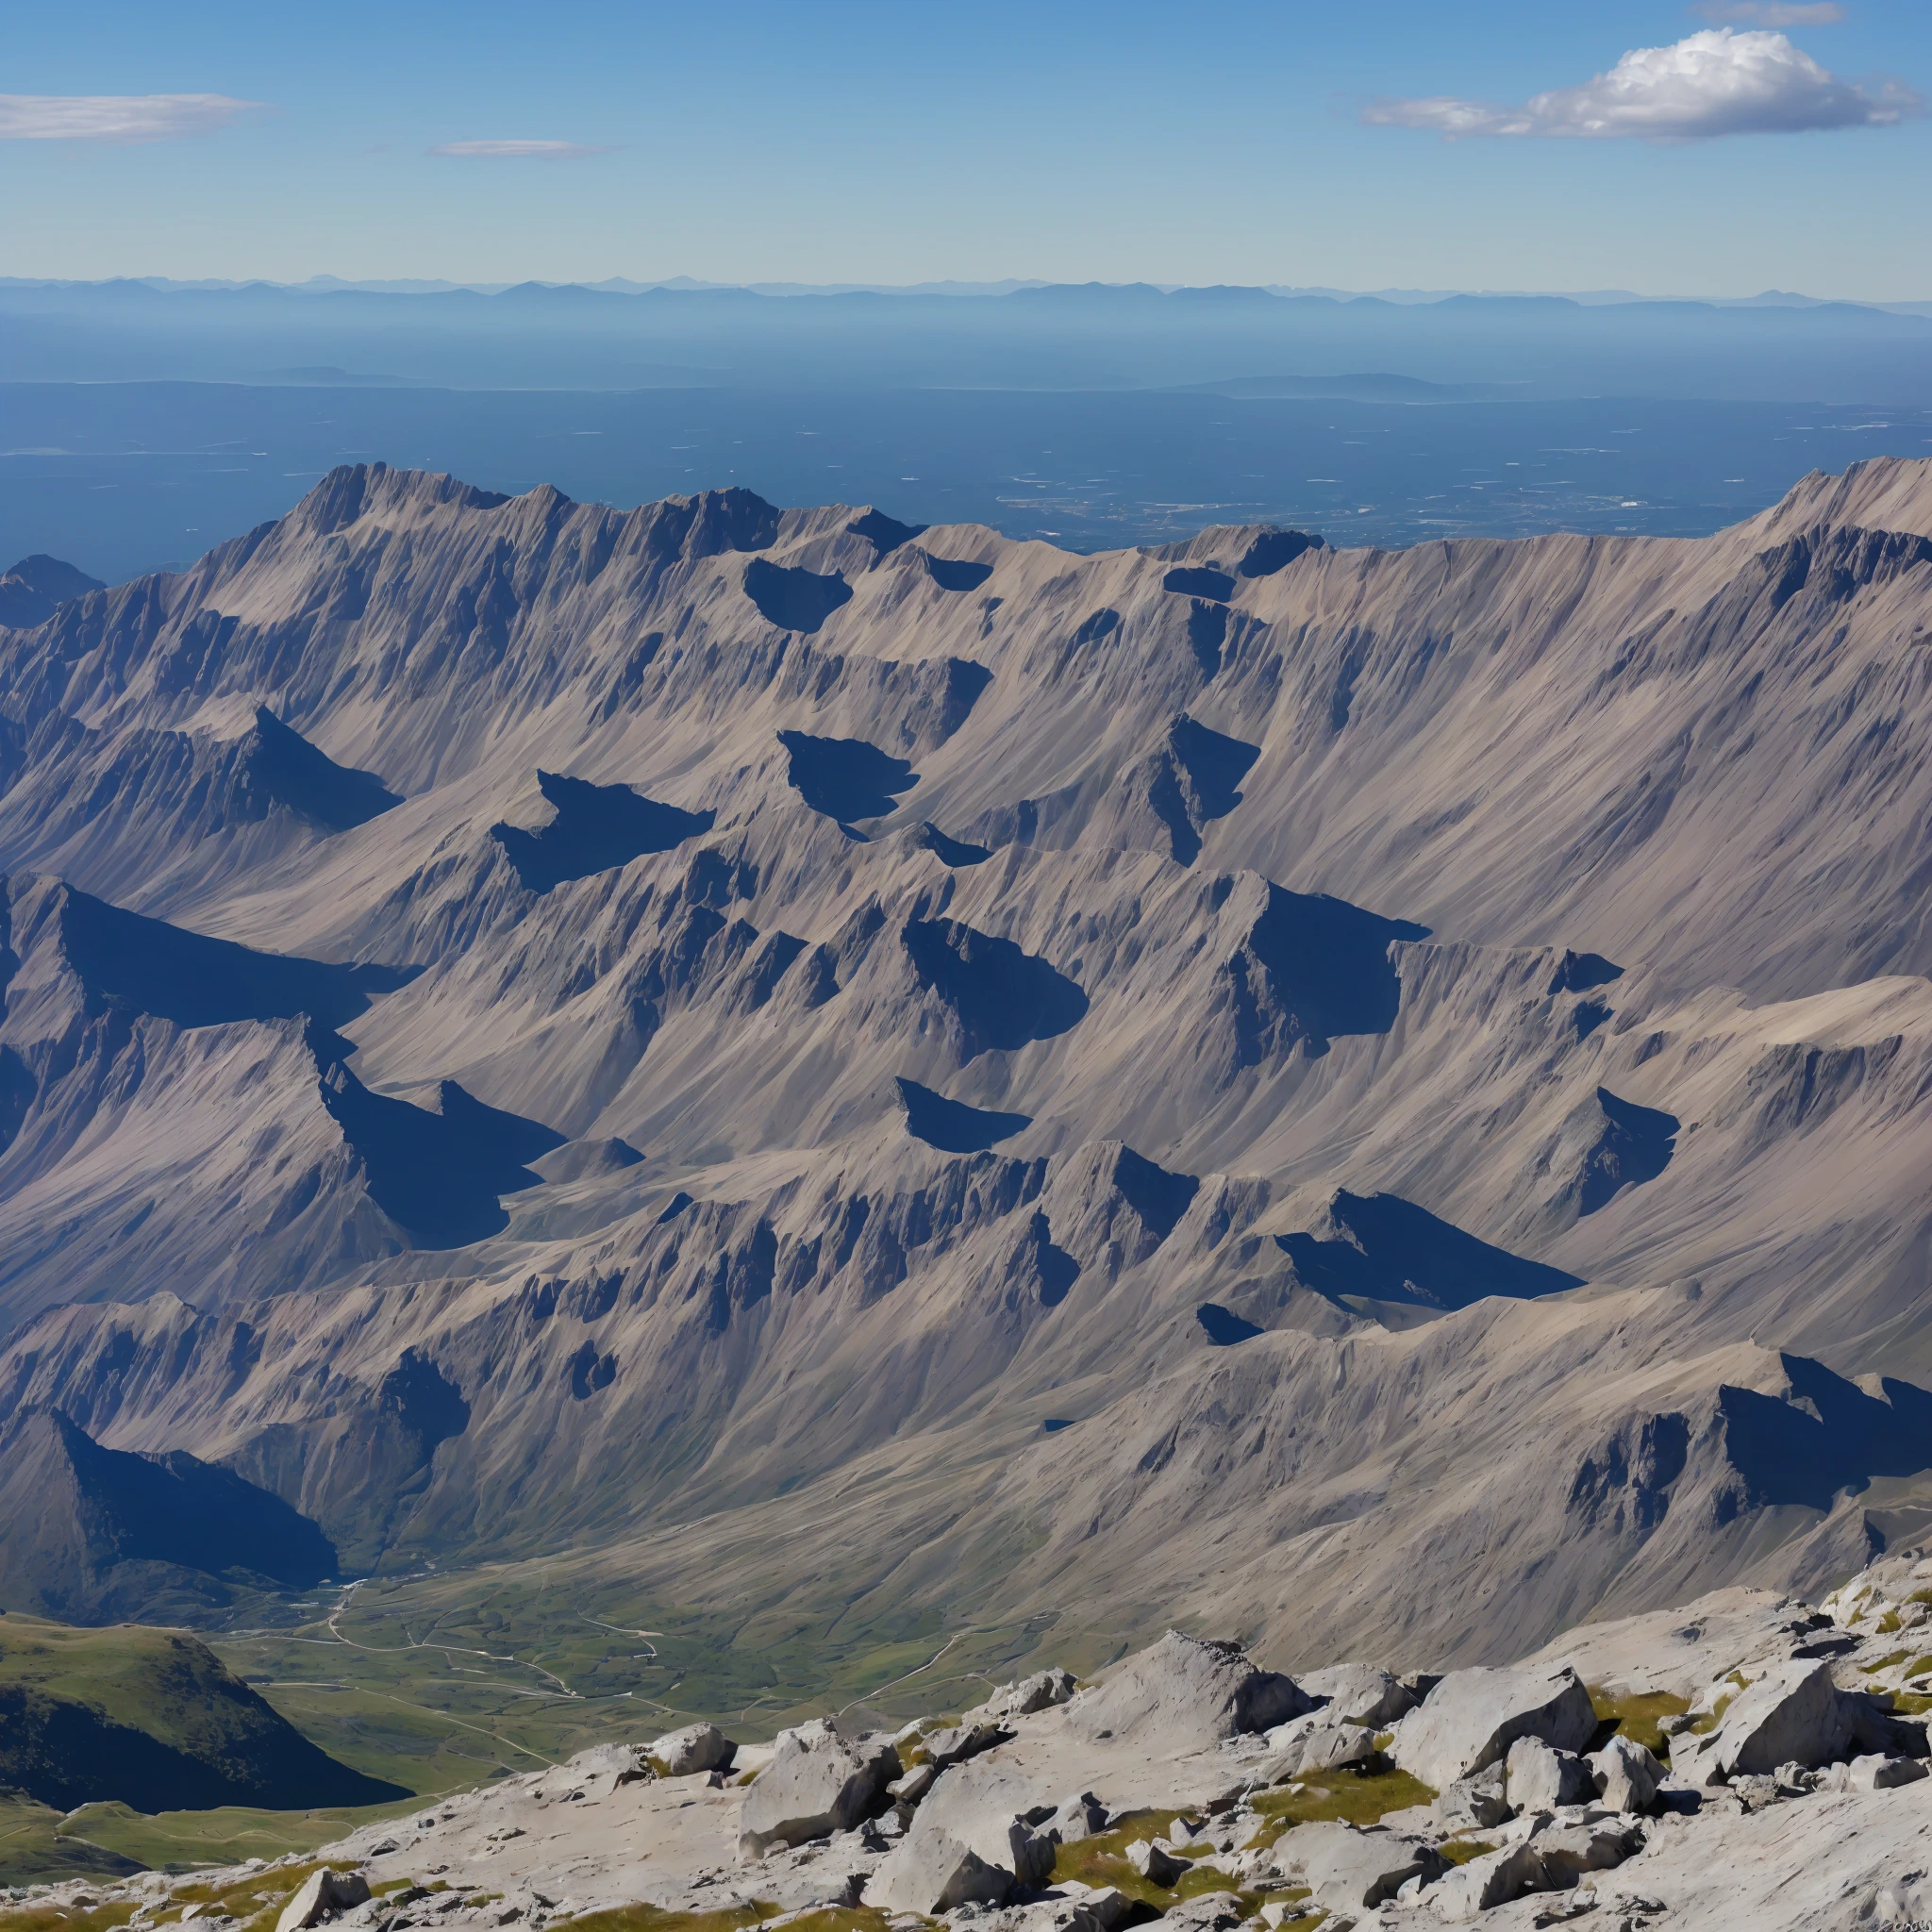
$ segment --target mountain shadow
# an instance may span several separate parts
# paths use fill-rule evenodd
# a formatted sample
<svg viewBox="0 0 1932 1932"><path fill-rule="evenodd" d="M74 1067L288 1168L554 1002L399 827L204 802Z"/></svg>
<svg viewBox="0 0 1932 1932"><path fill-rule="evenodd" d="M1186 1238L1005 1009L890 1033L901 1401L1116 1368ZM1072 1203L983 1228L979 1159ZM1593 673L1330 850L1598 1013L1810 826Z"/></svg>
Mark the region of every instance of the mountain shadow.
<svg viewBox="0 0 1932 1932"><path fill-rule="evenodd" d="M1364 1197L1338 1190L1327 1212L1332 1237L1297 1232L1274 1238L1303 1286L1333 1301L1349 1296L1456 1310L1489 1296L1528 1299L1578 1287L1582 1277L1517 1256L1484 1241L1397 1195L1378 1193Z"/></svg>
<svg viewBox="0 0 1932 1932"><path fill-rule="evenodd" d="M895 758L865 741L816 737L783 729L775 735L789 755L789 781L808 807L844 824L888 815L896 808L896 794L911 789L919 780L908 760Z"/></svg>
<svg viewBox="0 0 1932 1932"><path fill-rule="evenodd" d="M1874 1395L1810 1358L1785 1354L1779 1357L1789 1382L1786 1393L1773 1395L1725 1385L1719 1390L1718 1406L1727 1454L1748 1492L1737 1502L1830 1508L1839 1491L1879 1478L1912 1475L1932 1468L1932 1391L1889 1377L1879 1379L1880 1395Z"/></svg>
<svg viewBox="0 0 1932 1932"><path fill-rule="evenodd" d="M850 600L854 592L840 574L822 575L803 569L774 565L761 558L753 558L745 567L743 584L746 594L767 622L781 629L815 634L832 613Z"/></svg>
<svg viewBox="0 0 1932 1932"><path fill-rule="evenodd" d="M438 1249L465 1246L501 1232L509 1221L498 1196L541 1184L541 1178L527 1163L564 1144L567 1137L536 1121L481 1104L452 1080L441 1082L438 1112L367 1089L339 1059L330 1058L328 1041L311 1040L320 1059L326 1061L322 1083L322 1101L362 1163L369 1196L420 1248Z"/></svg>
<svg viewBox="0 0 1932 1932"><path fill-rule="evenodd" d="M982 1151L1023 1131L1032 1124L1030 1115L982 1109L946 1097L903 1076L895 1081L906 1111L907 1130L915 1138L943 1151L960 1154Z"/></svg>
<svg viewBox="0 0 1932 1932"><path fill-rule="evenodd" d="M986 846L950 838L929 821L923 823L917 835L919 844L933 852L948 866L956 869L968 868L982 863L991 857L991 849Z"/></svg>
<svg viewBox="0 0 1932 1932"><path fill-rule="evenodd" d="M879 556L883 557L924 533L928 526L903 524L874 507L846 525L848 533L871 540Z"/></svg>
<svg viewBox="0 0 1932 1932"><path fill-rule="evenodd" d="M541 893L559 884L625 865L641 856L666 851L712 828L715 811L691 812L652 800L625 784L602 785L539 769L539 791L555 810L550 823L532 831L499 823L490 828L527 890Z"/></svg>
<svg viewBox="0 0 1932 1932"><path fill-rule="evenodd" d="M227 1600L220 1578L258 1588L307 1589L338 1572L338 1550L318 1524L266 1490L182 1451L142 1456L102 1447L58 1408L32 1406L18 1411L0 1434L0 1605L85 1624L127 1614L130 1591L218 1603Z"/></svg>
<svg viewBox="0 0 1932 1932"><path fill-rule="evenodd" d="M1237 1063L1255 1066L1303 1041L1311 1056L1324 1053L1334 1037L1386 1032L1393 1025L1400 1005L1401 980L1388 955L1391 942L1427 938L1428 927L1379 916L1333 896L1295 894L1271 883L1267 907L1228 966Z"/></svg>
<svg viewBox="0 0 1932 1932"><path fill-rule="evenodd" d="M991 564L962 559L940 558L922 549L918 553L931 580L941 589L950 592L966 593L979 589L994 572Z"/></svg>
<svg viewBox="0 0 1932 1932"><path fill-rule="evenodd" d="M364 824L404 802L370 772L340 765L263 706L256 711L246 775L264 795L325 832L341 832Z"/></svg>
<svg viewBox="0 0 1932 1932"><path fill-rule="evenodd" d="M337 1027L367 1011L373 996L395 991L414 978L422 969L329 963L262 952L208 937L123 909L67 887L58 917L61 943L68 962L89 987L138 1009L189 1027L309 1015L326 1027Z"/></svg>
<svg viewBox="0 0 1932 1932"><path fill-rule="evenodd" d="M1010 1050L1066 1032L1085 1016L1089 1003L1083 989L1042 958L1026 953L1019 945L950 920L909 922L900 938L922 988L935 992L955 1015L961 1036L962 1064L989 1050Z"/></svg>
<svg viewBox="0 0 1932 1932"><path fill-rule="evenodd" d="M1236 588L1235 580L1220 569L1212 566L1174 568L1167 572L1163 579L1163 588L1167 591L1224 604L1232 596Z"/></svg>
<svg viewBox="0 0 1932 1932"><path fill-rule="evenodd" d="M1218 1304L1205 1303L1196 1307L1195 1316L1210 1345L1220 1347L1232 1346L1260 1335L1268 1331Z"/></svg>
<svg viewBox="0 0 1932 1932"><path fill-rule="evenodd" d="M1238 575L1245 579L1274 575L1309 549L1319 550L1326 547L1323 538L1292 530L1266 529L1256 536L1237 566Z"/></svg>
<svg viewBox="0 0 1932 1932"><path fill-rule="evenodd" d="M1171 723L1163 745L1130 772L1125 783L1167 830L1172 855L1178 864L1191 864L1200 854L1205 825L1231 812L1242 801L1239 785L1259 756L1259 746L1216 732L1181 714Z"/></svg>
<svg viewBox="0 0 1932 1932"><path fill-rule="evenodd" d="M1663 1173L1673 1155L1680 1123L1674 1115L1624 1101L1600 1086L1593 1101L1601 1118L1602 1129L1586 1155L1578 1178L1578 1213L1586 1216L1607 1204L1623 1188L1653 1180Z"/></svg>

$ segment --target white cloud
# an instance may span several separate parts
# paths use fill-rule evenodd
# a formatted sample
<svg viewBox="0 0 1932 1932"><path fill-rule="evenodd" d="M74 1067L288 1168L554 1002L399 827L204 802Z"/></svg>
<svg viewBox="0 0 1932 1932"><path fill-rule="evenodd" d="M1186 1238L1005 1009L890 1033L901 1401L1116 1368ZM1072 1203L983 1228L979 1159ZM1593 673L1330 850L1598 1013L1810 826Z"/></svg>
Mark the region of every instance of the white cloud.
<svg viewBox="0 0 1932 1932"><path fill-rule="evenodd" d="M1692 10L1713 23L1751 24L1771 28L1836 25L1845 19L1845 8L1834 0L1705 0Z"/></svg>
<svg viewBox="0 0 1932 1932"><path fill-rule="evenodd" d="M149 142L213 132L263 104L221 95L201 93L128 96L56 96L0 94L0 140L72 140L119 143Z"/></svg>
<svg viewBox="0 0 1932 1932"><path fill-rule="evenodd" d="M1779 32L1719 29L1698 32L1671 46L1628 51L1611 71L1576 87L1540 93L1520 107L1450 97L1375 100L1364 107L1361 117L1370 124L1432 129L1449 138L1483 135L1687 142L1728 135L1887 125L1925 113L1925 99L1896 79L1859 85L1833 75Z"/></svg>
<svg viewBox="0 0 1932 1932"><path fill-rule="evenodd" d="M526 158L556 159L582 158L603 153L603 149L562 141L513 140L463 141L441 144L428 150L434 156L462 158Z"/></svg>

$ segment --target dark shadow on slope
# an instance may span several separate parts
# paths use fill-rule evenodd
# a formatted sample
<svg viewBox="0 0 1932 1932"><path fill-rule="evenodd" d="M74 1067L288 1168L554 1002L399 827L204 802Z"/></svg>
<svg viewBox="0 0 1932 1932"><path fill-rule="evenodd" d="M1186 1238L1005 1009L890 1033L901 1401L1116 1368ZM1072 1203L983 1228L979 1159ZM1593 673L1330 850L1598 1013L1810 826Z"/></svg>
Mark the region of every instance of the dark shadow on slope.
<svg viewBox="0 0 1932 1932"><path fill-rule="evenodd" d="M1115 1161L1111 1183L1158 1241L1167 1240L1191 1203L1200 1186L1197 1175L1167 1170L1124 1144Z"/></svg>
<svg viewBox="0 0 1932 1932"><path fill-rule="evenodd" d="M874 508L847 525L848 533L871 540L881 558L924 533L928 526L903 524Z"/></svg>
<svg viewBox="0 0 1932 1932"><path fill-rule="evenodd" d="M1729 1459L1748 1487L1748 1504L1793 1504L1828 1510L1838 1491L1879 1478L1912 1475L1932 1468L1932 1392L1897 1379L1881 1379L1882 1400L1809 1358L1786 1354L1779 1358L1790 1382L1790 1394L1777 1397L1724 1385L1717 1399Z"/></svg>
<svg viewBox="0 0 1932 1932"><path fill-rule="evenodd" d="M1027 1128L1032 1118L1024 1114L982 1109L946 1097L902 1076L895 1081L905 1108L907 1129L910 1135L942 1151L961 1154L984 1151Z"/></svg>
<svg viewBox="0 0 1932 1932"><path fill-rule="evenodd" d="M270 798L325 832L340 832L366 823L404 802L371 773L340 765L264 708L258 708L255 720L255 744L249 774Z"/></svg>
<svg viewBox="0 0 1932 1932"><path fill-rule="evenodd" d="M1230 966L1238 1061L1252 1066L1303 1040L1312 1054L1324 1052L1330 1038L1389 1031L1399 1010L1401 983L1388 952L1391 942L1427 938L1426 926L1381 917L1329 895L1301 895L1270 884L1268 905Z"/></svg>
<svg viewBox="0 0 1932 1932"><path fill-rule="evenodd" d="M935 853L946 865L955 869L971 867L982 863L991 856L991 848L950 838L929 822L923 822L917 842Z"/></svg>
<svg viewBox="0 0 1932 1932"><path fill-rule="evenodd" d="M988 1050L1014 1050L1031 1041L1062 1035L1085 1016L1089 1002L1081 988L1041 958L1027 954L1012 941L988 935L957 921L909 922L900 936L921 987L935 991L955 1014L962 1035L962 1063Z"/></svg>
<svg viewBox="0 0 1932 1932"><path fill-rule="evenodd" d="M1528 1299L1578 1287L1582 1278L1489 1244L1399 1196L1379 1193L1364 1197L1338 1190L1328 1214L1337 1233L1326 1240L1306 1232L1274 1237L1303 1286L1334 1301L1346 1295L1456 1310L1489 1296Z"/></svg>
<svg viewBox="0 0 1932 1932"><path fill-rule="evenodd" d="M816 737L783 729L775 735L790 756L789 780L808 807L844 824L888 815L895 808L895 795L912 788L919 780L908 760L895 758L865 741Z"/></svg>
<svg viewBox="0 0 1932 1932"><path fill-rule="evenodd" d="M370 1091L338 1060L326 1067L322 1083L323 1102L361 1160L369 1195L418 1247L437 1249L467 1245L500 1233L509 1221L498 1196L541 1184L541 1178L526 1163L565 1143L566 1137L541 1124L480 1103L454 1082L441 1083L440 1113ZM329 1058L326 1043L318 1043L318 1058Z"/></svg>
<svg viewBox="0 0 1932 1932"><path fill-rule="evenodd" d="M687 840L708 832L716 819L713 811L691 812L647 798L625 784L603 785L539 770L537 776L541 796L555 808L552 822L532 831L499 823L490 828L529 891L545 892L559 884L625 865L639 857L669 850Z"/></svg>
<svg viewBox="0 0 1932 1932"><path fill-rule="evenodd" d="M978 590L992 575L993 566L988 563L960 559L940 558L922 549L919 554L931 579L941 589L950 592L964 593Z"/></svg>
<svg viewBox="0 0 1932 1932"><path fill-rule="evenodd" d="M1552 996L1563 992L1583 992L1608 984L1623 976L1624 969L1599 955L1566 951L1557 967L1549 991Z"/></svg>
<svg viewBox="0 0 1932 1932"><path fill-rule="evenodd" d="M675 1220L688 1208L694 1205L694 1197L686 1191L679 1189L658 1217L654 1224L664 1225Z"/></svg>
<svg viewBox="0 0 1932 1932"><path fill-rule="evenodd" d="M1237 567L1238 575L1244 578L1258 578L1275 574L1307 551L1325 548L1324 540L1321 537L1286 529L1269 529L1261 532L1254 539Z"/></svg>
<svg viewBox="0 0 1932 1932"><path fill-rule="evenodd" d="M1594 1095L1605 1121L1605 1128L1585 1158L1579 1179L1578 1212L1587 1215L1607 1205L1624 1187L1641 1184L1661 1175L1672 1158L1680 1123L1674 1114L1627 1102L1600 1087Z"/></svg>
<svg viewBox="0 0 1932 1932"><path fill-rule="evenodd" d="M839 574L823 575L801 569L774 565L760 558L754 558L745 567L743 581L745 592L766 621L778 628L814 634L833 612L850 600L854 592Z"/></svg>
<svg viewBox="0 0 1932 1932"><path fill-rule="evenodd" d="M326 1027L334 1028L367 1011L373 996L393 991L415 978L422 969L335 964L259 952L135 914L68 887L59 916L61 941L68 960L89 988L186 1027L309 1015Z"/></svg>
<svg viewBox="0 0 1932 1932"><path fill-rule="evenodd" d="M1224 605L1196 599L1191 606L1187 628L1189 644L1204 675L1208 677L1216 676L1221 669L1228 622L1228 611Z"/></svg>
<svg viewBox="0 0 1932 1932"><path fill-rule="evenodd" d="M1163 589L1168 591L1224 604L1233 594L1236 588L1235 580L1222 570L1209 566L1196 567L1177 567L1167 572L1163 579Z"/></svg>
<svg viewBox="0 0 1932 1932"><path fill-rule="evenodd" d="M1231 1346L1268 1332L1218 1304L1205 1302L1195 1309L1196 1319L1211 1345L1219 1347Z"/></svg>

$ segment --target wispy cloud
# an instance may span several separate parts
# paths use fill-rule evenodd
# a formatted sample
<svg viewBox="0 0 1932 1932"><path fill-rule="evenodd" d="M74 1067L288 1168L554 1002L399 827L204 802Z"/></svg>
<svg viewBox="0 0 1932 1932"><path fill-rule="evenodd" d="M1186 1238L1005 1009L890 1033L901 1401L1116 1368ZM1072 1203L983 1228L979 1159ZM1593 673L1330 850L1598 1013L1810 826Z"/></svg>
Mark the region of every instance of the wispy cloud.
<svg viewBox="0 0 1932 1932"><path fill-rule="evenodd" d="M1715 24L1753 25L1769 28L1838 25L1845 19L1845 8L1835 0L1703 0L1690 10Z"/></svg>
<svg viewBox="0 0 1932 1932"><path fill-rule="evenodd" d="M1459 98L1378 99L1364 107L1361 119L1372 124L1435 130L1449 139L1473 136L1636 139L1674 143L1733 135L1888 125L1925 113L1925 99L1902 82L1886 78L1861 86L1831 74L1780 32L1717 29L1696 33L1670 46L1628 51L1612 70L1578 86L1538 94L1519 107Z"/></svg>
<svg viewBox="0 0 1932 1932"><path fill-rule="evenodd" d="M0 94L0 140L68 140L112 143L147 142L208 134L264 104L209 93L124 96L58 96Z"/></svg>
<svg viewBox="0 0 1932 1932"><path fill-rule="evenodd" d="M514 158L564 159L585 158L608 152L604 148L559 141L506 139L454 142L432 147L428 153L439 157L463 158Z"/></svg>

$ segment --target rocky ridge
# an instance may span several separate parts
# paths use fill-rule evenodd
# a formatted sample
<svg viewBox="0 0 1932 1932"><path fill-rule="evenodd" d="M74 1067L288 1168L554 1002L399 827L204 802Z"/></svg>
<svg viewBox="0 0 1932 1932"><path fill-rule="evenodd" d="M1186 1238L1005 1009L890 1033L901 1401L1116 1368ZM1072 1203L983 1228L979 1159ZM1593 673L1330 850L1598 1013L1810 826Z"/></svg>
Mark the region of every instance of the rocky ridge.
<svg viewBox="0 0 1932 1932"><path fill-rule="evenodd" d="M616 510L358 465L184 573L87 592L0 638L0 1418L56 1410L97 1446L217 1463L308 1518L349 1571L565 1557L585 1588L635 1588L709 1609L827 1576L840 1601L1108 1624L1141 1637L1175 1616L1239 1632L1274 1664L1502 1660L1572 1623L1742 1581L1824 1591L1932 1511L1932 1346L1921 1321L1931 1001L1919 834L1932 799L1928 468L1884 462L1801 483L1775 510L1703 542L1554 538L1357 552L1255 528L1092 558L839 506L780 511L740 491ZM830 1500L857 1484L871 1497L861 1533Z"/></svg>
<svg viewBox="0 0 1932 1932"><path fill-rule="evenodd" d="M980 1932L1096 1932L1159 1920L1192 1932L1590 1924L1637 1928L1905 1926L1925 1917L1932 1803L1924 1708L1932 1704L1932 1657L1908 1657L1932 1600L1932 1563L1912 1549L1864 1572L1816 1608L1795 1598L1728 1589L1668 1613L1583 1625L1514 1665L1401 1675L1362 1663L1291 1677L1257 1667L1238 1644L1168 1634L1090 1685L1050 1669L1006 1686L965 1713L872 1732L861 1712L818 1721L743 1746L707 1724L631 1745L611 1745L358 1832L319 1855L327 1866L291 1898L280 1923L401 1932L411 1926L556 1925L628 1904L649 1905L668 1930L734 1913L781 1924L835 1911L846 1926L980 1928ZM168 1882L148 1874L108 1893L74 1884L26 1894L34 1907L78 1910L137 1898L149 1924L166 1914ZM193 1874L200 1895L251 1880L240 1872Z"/></svg>

